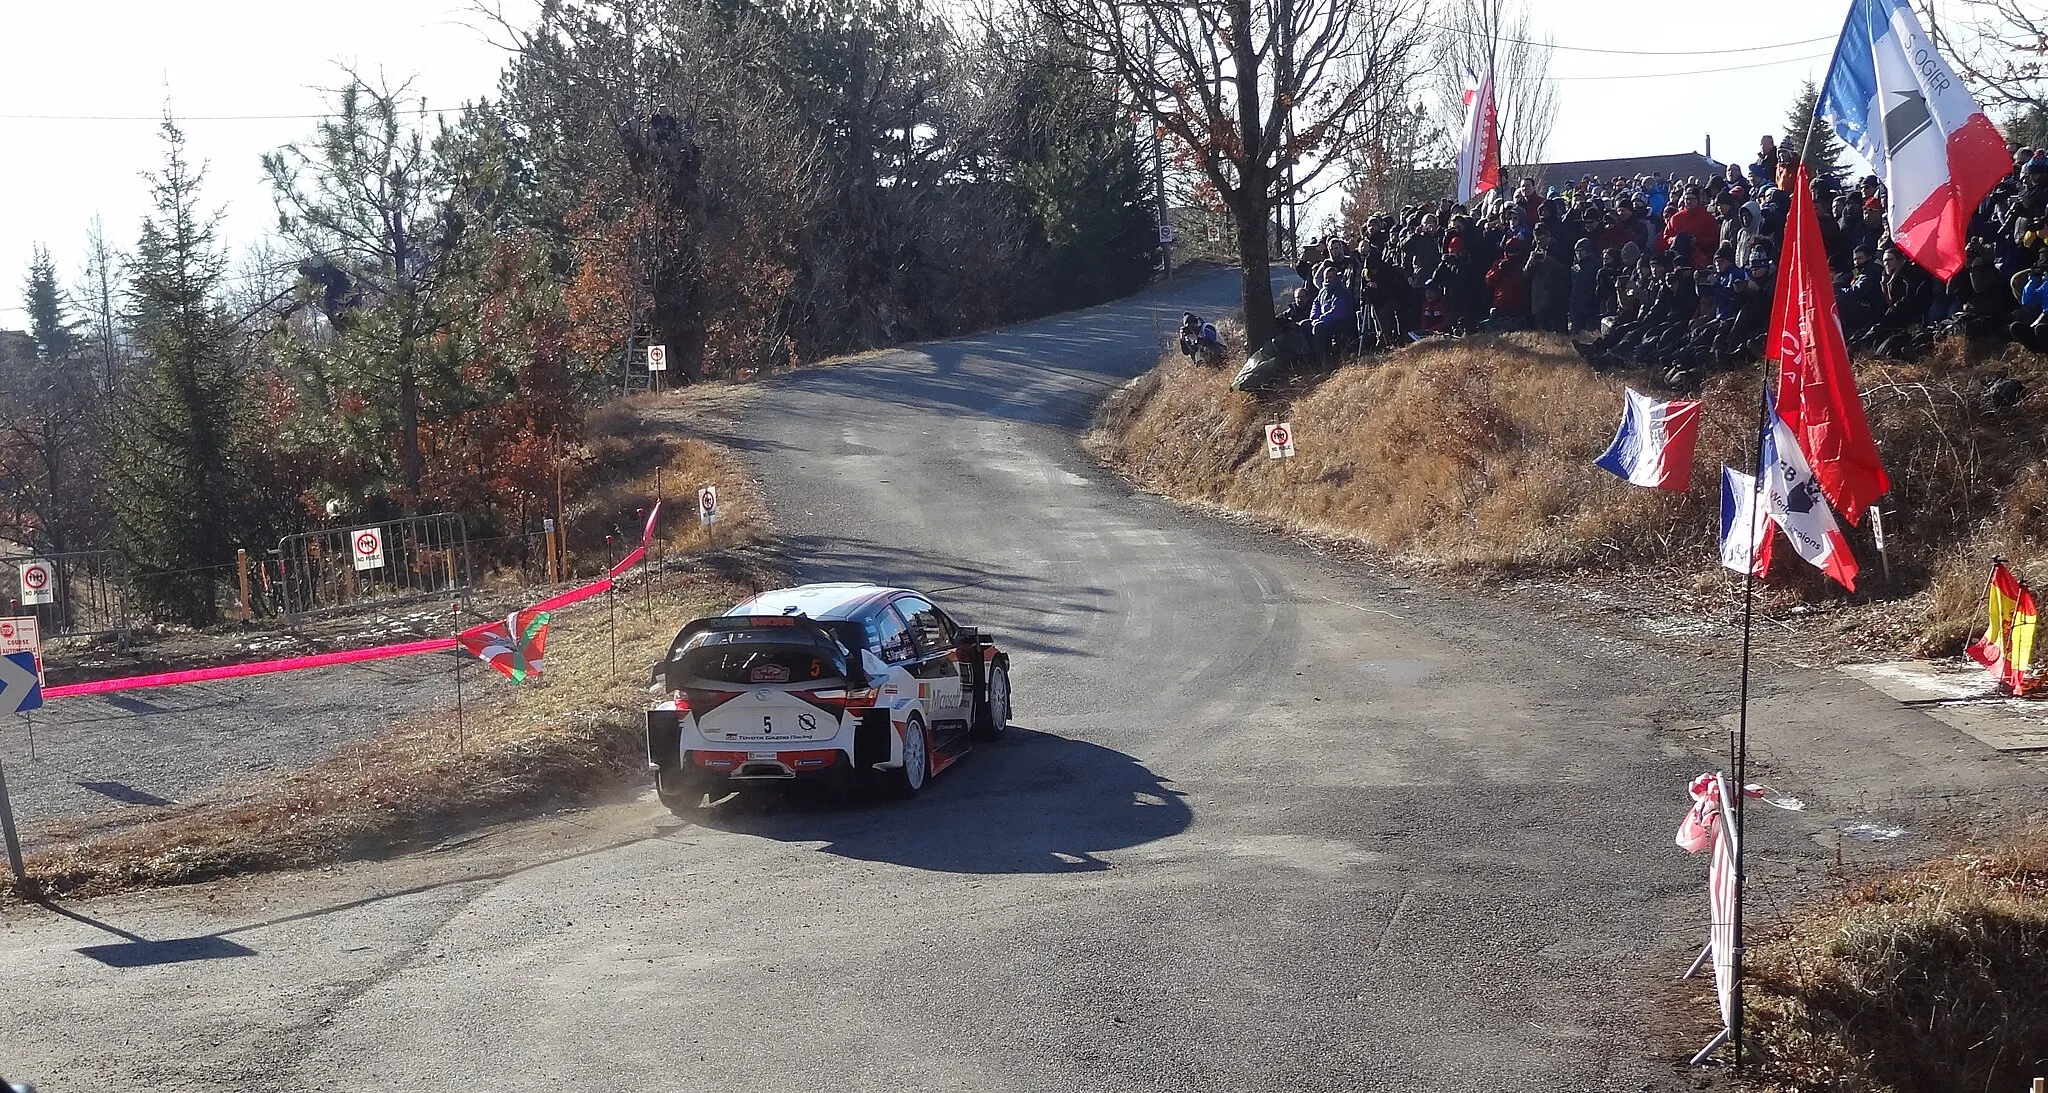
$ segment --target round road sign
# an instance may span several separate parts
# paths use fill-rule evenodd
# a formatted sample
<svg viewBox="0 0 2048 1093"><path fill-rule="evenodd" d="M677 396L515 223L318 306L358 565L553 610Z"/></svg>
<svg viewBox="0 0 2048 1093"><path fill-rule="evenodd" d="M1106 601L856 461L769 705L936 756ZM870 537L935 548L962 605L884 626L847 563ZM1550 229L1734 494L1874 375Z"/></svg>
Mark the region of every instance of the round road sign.
<svg viewBox="0 0 2048 1093"><path fill-rule="evenodd" d="M40 591L48 586L50 578L48 569L40 564L32 564L23 569L21 578L25 587L33 591Z"/></svg>
<svg viewBox="0 0 2048 1093"><path fill-rule="evenodd" d="M1284 448L1290 444L1290 435L1286 427L1282 425L1276 425L1269 428L1269 442L1273 447Z"/></svg>
<svg viewBox="0 0 2048 1093"><path fill-rule="evenodd" d="M355 549L358 554L366 557L374 555L379 552L381 545L379 536L370 532L362 532L355 537Z"/></svg>

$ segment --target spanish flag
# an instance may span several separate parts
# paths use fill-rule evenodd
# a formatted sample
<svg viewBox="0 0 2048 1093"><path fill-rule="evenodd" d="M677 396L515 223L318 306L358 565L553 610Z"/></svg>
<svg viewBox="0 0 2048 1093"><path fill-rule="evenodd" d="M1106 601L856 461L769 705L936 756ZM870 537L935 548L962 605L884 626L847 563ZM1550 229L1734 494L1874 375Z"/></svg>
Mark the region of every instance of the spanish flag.
<svg viewBox="0 0 2048 1093"><path fill-rule="evenodd" d="M2021 695L2026 691L2038 616L2037 608L2031 593L2000 560L1995 560L1988 586L1988 627L1983 637L1967 648L1968 655L1984 666L1997 678L2007 684L2012 694Z"/></svg>

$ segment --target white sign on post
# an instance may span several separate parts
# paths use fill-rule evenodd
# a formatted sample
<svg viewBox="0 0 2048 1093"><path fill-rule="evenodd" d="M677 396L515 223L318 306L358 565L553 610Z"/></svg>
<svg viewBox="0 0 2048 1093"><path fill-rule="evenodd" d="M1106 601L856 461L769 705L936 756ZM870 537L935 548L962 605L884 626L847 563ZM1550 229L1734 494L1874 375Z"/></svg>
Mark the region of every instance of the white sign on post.
<svg viewBox="0 0 2048 1093"><path fill-rule="evenodd" d="M53 604L55 595L54 569L48 561L40 559L28 559L19 563L19 578L20 600L23 605Z"/></svg>
<svg viewBox="0 0 2048 1093"><path fill-rule="evenodd" d="M40 656L39 623L37 618L33 616L0 618L0 656L23 652L34 654L38 678L42 677L42 664Z"/></svg>
<svg viewBox="0 0 2048 1093"><path fill-rule="evenodd" d="M1212 243L1221 241L1221 228L1215 225L1210 225L1207 229L1207 240Z"/></svg>
<svg viewBox="0 0 2048 1093"><path fill-rule="evenodd" d="M1293 458L1297 454L1293 441L1291 423L1277 423L1266 426L1266 436L1269 459Z"/></svg>
<svg viewBox="0 0 2048 1093"><path fill-rule="evenodd" d="M665 345L648 345L646 352L647 368L650 372L667 370L665 351Z"/></svg>
<svg viewBox="0 0 2048 1093"><path fill-rule="evenodd" d="M698 492L698 500L701 525L708 526L716 522L718 518L718 504L716 487L708 485L701 488Z"/></svg>
<svg viewBox="0 0 2048 1093"><path fill-rule="evenodd" d="M381 527L356 530L351 536L353 566L357 572L381 568L386 564Z"/></svg>
<svg viewBox="0 0 2048 1093"><path fill-rule="evenodd" d="M1161 224L1159 227L1159 242L1169 244L1174 241L1174 230L1172 224Z"/></svg>

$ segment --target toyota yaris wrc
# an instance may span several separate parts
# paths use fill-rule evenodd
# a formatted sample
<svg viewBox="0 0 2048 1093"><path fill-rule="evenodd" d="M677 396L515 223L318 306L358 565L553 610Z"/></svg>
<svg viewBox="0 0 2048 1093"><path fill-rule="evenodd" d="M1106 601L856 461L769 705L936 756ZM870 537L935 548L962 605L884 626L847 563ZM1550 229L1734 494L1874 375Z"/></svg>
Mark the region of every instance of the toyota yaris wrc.
<svg viewBox="0 0 2048 1093"><path fill-rule="evenodd" d="M967 752L974 742L1002 734L1012 713L1007 657L986 634L959 624L919 592L862 584L837 582L766 592L739 603L724 615L700 618L683 627L653 670L654 690L667 694L646 715L648 759L661 801L680 816L697 807L705 792L717 797L742 786L808 780L847 789L874 784L909 797Z"/></svg>

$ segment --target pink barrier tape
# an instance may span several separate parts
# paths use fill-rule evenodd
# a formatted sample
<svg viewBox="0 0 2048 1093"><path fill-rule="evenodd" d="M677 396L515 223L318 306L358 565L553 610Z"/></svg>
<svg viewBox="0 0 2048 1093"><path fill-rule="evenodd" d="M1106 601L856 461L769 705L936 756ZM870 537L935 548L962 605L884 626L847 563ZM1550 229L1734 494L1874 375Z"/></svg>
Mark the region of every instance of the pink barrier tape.
<svg viewBox="0 0 2048 1093"><path fill-rule="evenodd" d="M554 596L530 606L527 610L538 611L552 611L571 604L578 603L609 591L613 584L612 579L608 577Z"/></svg>
<svg viewBox="0 0 2048 1093"><path fill-rule="evenodd" d="M102 680L44 688L45 698L59 698L220 680L280 672L331 666L453 649L457 639L447 637L363 649L347 650L275 660Z"/></svg>
<svg viewBox="0 0 2048 1093"><path fill-rule="evenodd" d="M44 698L61 698L229 679L282 672L334 666L455 649L459 639L448 637L265 661L102 680L43 688ZM598 596L612 589L615 578L646 556L660 506L659 502L649 514L641 545L614 566L607 577L553 596L526 609L530 611L551 611ZM498 624L496 620L462 630L461 637L471 637Z"/></svg>

